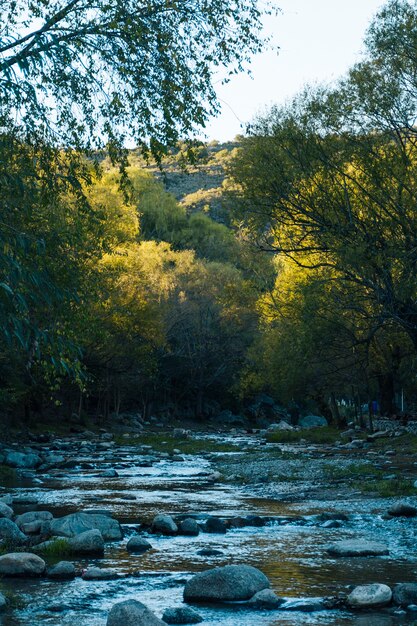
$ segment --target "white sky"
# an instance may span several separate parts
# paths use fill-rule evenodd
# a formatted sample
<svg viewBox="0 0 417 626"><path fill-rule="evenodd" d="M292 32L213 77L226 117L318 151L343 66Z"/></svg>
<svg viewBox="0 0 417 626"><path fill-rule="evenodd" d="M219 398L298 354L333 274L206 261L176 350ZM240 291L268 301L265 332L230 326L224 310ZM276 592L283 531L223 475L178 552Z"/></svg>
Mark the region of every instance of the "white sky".
<svg viewBox="0 0 417 626"><path fill-rule="evenodd" d="M281 103L298 92L305 83L326 82L339 77L359 58L365 31L374 14L384 4L383 0L277 0L277 4L283 12L277 17L268 19L265 25L267 33L272 34L275 42L280 48L279 52L269 51L255 57L251 65L252 79L245 75L235 76L228 85L218 85L218 95L222 104L222 111L220 116L212 121L206 128L208 139L217 139L221 141L233 138L244 131L244 125L252 119L256 113L273 103Z"/></svg>

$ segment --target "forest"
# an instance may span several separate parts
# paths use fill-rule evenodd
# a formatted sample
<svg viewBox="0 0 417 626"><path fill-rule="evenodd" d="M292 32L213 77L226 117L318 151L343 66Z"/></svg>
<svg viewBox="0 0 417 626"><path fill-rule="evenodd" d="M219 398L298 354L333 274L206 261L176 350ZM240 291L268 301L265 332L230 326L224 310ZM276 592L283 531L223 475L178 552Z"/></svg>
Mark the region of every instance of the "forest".
<svg viewBox="0 0 417 626"><path fill-rule="evenodd" d="M31 46L10 36L0 66L5 85L1 102L1 134L0 391L4 416L28 419L49 415L91 415L107 417L129 411L206 418L224 408L240 413L262 392L271 395L278 404L319 412L339 424L371 405L384 415L411 414L416 406L417 293L416 142L416 12L409 2L390 1L368 27L363 58L336 85L309 87L284 106L276 106L252 122L247 133L224 145L183 139L190 117L204 121L200 87L189 101L192 112L180 108L174 97L185 85L167 84L162 106L156 84L150 84L148 114L128 107L133 92L117 97L101 116L83 100L95 61L99 82L102 66L92 55L85 74L55 53L56 25L35 36ZM152 136L134 149L124 149L121 128L130 126L141 137ZM133 77L133 69L122 56L123 45L131 45L135 34L124 30L120 47L121 64L112 70ZM168 55L143 71L168 75L174 58ZM262 45L246 21L241 24L249 49ZM68 46L83 46L69 7L64 17L75 30ZM58 117L51 122L48 98L61 104ZM237 55L236 41L230 41L224 56ZM77 112L70 107L75 96L82 104ZM44 85L44 95L35 86L40 79ZM155 113L161 105L166 121ZM214 63L210 55L200 63Z"/></svg>

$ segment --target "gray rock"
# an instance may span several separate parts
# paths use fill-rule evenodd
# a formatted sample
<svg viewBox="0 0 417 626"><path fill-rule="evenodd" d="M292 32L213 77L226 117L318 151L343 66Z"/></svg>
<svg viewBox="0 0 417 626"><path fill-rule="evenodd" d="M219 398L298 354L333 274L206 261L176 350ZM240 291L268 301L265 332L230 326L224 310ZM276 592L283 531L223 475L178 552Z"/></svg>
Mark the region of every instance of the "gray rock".
<svg viewBox="0 0 417 626"><path fill-rule="evenodd" d="M0 556L0 576L9 576L13 577L15 576L28 577L39 576L43 574L46 568L45 562L37 555L30 553L25 553L11 553Z"/></svg>
<svg viewBox="0 0 417 626"><path fill-rule="evenodd" d="M127 551L131 553L143 553L151 549L152 549L152 545L145 539L139 535L135 535L130 538L126 546Z"/></svg>
<svg viewBox="0 0 417 626"><path fill-rule="evenodd" d="M397 517L417 517L417 508L405 502L401 502L396 504L387 511L390 516Z"/></svg>
<svg viewBox="0 0 417 626"><path fill-rule="evenodd" d="M224 534L227 532L227 526L224 520L214 517L209 517L206 521L204 528L207 533L211 533Z"/></svg>
<svg viewBox="0 0 417 626"><path fill-rule="evenodd" d="M190 431L180 428L175 428L173 431L173 437L177 439L188 439L190 436Z"/></svg>
<svg viewBox="0 0 417 626"><path fill-rule="evenodd" d="M83 580L89 581L96 580L112 580L117 578L117 574L116 570L112 569L103 569L96 567L90 567L83 572L82 576Z"/></svg>
<svg viewBox="0 0 417 626"><path fill-rule="evenodd" d="M269 579L259 570L251 566L243 565L229 565L227 566L214 568L201 573L196 574L187 583L184 590L184 601L229 601L248 600L253 597L256 593L270 587Z"/></svg>
<svg viewBox="0 0 417 626"><path fill-rule="evenodd" d="M33 453L23 453L15 451L8 451L6 454L4 463L11 467L19 468L32 469L38 467L41 463L41 458L37 455Z"/></svg>
<svg viewBox="0 0 417 626"><path fill-rule="evenodd" d="M354 589L347 598L347 604L352 608L363 608L380 607L388 605L391 601L392 597L392 591L386 584L370 584L368 585L363 585L355 587Z"/></svg>
<svg viewBox="0 0 417 626"><path fill-rule="evenodd" d="M169 624L195 624L200 623L204 620L197 612L192 609L188 607L181 607L177 608L170 608L165 610L162 617L163 621Z"/></svg>
<svg viewBox="0 0 417 626"><path fill-rule="evenodd" d="M393 599L394 603L398 605L403 606L413 605L417 603L417 583L399 583L394 586L393 591Z"/></svg>
<svg viewBox="0 0 417 626"><path fill-rule="evenodd" d="M152 524L152 531L158 533L166 535L172 535L178 533L178 528L172 517L169 515L160 514L155 517Z"/></svg>
<svg viewBox="0 0 417 626"><path fill-rule="evenodd" d="M179 533L183 535L192 536L198 536L200 531L197 521L191 518L186 518L188 519L182 520L179 524Z"/></svg>
<svg viewBox="0 0 417 626"><path fill-rule="evenodd" d="M280 606L280 610L289 611L311 612L327 610L326 602L324 598L316 597L311 598L306 598L294 599L290 598L285 600Z"/></svg>
<svg viewBox="0 0 417 626"><path fill-rule="evenodd" d="M73 537L68 540L68 546L73 554L86 555L103 555L104 551L104 540L101 532L97 529L91 529Z"/></svg>
<svg viewBox="0 0 417 626"><path fill-rule="evenodd" d="M327 548L327 552L333 556L346 557L375 556L380 556L389 554L389 548L384 544L376 542L361 540L345 540L329 545Z"/></svg>
<svg viewBox="0 0 417 626"><path fill-rule="evenodd" d="M34 511L30 512L27 512L17 516L15 522L19 528L23 530L23 525L30 524L34 522L50 522L53 520L53 516L50 512L46 511Z"/></svg>
<svg viewBox="0 0 417 626"><path fill-rule="evenodd" d="M2 502L0 502L0 518L5 518L10 519L13 515L13 509L9 506L6 504Z"/></svg>
<svg viewBox="0 0 417 626"><path fill-rule="evenodd" d="M5 495L0 498L0 502L1 502L9 506L11 506L13 503L13 496L11 495Z"/></svg>
<svg viewBox="0 0 417 626"><path fill-rule="evenodd" d="M282 420L278 423L274 423L270 425L267 429L267 433L272 433L282 431L295 431L294 427L284 420Z"/></svg>
<svg viewBox="0 0 417 626"><path fill-rule="evenodd" d="M298 420L298 425L302 428L310 428L323 427L328 426L327 420L323 416L310 415L302 417Z"/></svg>
<svg viewBox="0 0 417 626"><path fill-rule="evenodd" d="M96 529L100 531L105 541L122 540L122 530L118 521L111 518L106 515L94 514L87 514L81 512L68 515L64 517L54 520L51 525L51 531L53 535L67 537L73 537L82 533L88 530Z"/></svg>
<svg viewBox="0 0 417 626"><path fill-rule="evenodd" d="M220 556L224 554L222 551L216 549L210 548L203 548L197 552L198 555L203 556Z"/></svg>
<svg viewBox="0 0 417 626"><path fill-rule="evenodd" d="M258 592L249 600L248 604L255 608L273 610L279 607L283 603L283 599L279 597L270 589L264 589Z"/></svg>
<svg viewBox="0 0 417 626"><path fill-rule="evenodd" d="M0 537L1 539L16 545L25 545L29 539L25 535L14 522L9 519L5 518L0 518Z"/></svg>
<svg viewBox="0 0 417 626"><path fill-rule="evenodd" d="M67 580L72 579L76 576L76 571L73 563L66 561L61 561L52 567L48 569L47 574L48 578L55 580Z"/></svg>
<svg viewBox="0 0 417 626"><path fill-rule="evenodd" d="M115 604L112 608L107 619L107 626L165 626L166 622L159 620L146 606L139 602L134 600L129 600Z"/></svg>
<svg viewBox="0 0 417 626"><path fill-rule="evenodd" d="M119 476L118 472L114 469L108 469L99 474L99 477L117 477Z"/></svg>

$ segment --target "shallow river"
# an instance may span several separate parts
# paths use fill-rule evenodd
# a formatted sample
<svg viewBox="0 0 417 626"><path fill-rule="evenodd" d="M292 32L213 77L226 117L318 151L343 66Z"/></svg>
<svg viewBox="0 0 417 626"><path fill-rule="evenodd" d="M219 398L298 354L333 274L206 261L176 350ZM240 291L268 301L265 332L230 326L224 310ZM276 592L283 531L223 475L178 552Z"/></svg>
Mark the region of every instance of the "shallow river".
<svg viewBox="0 0 417 626"><path fill-rule="evenodd" d="M99 459L93 460L101 471L109 467L116 468L119 476L115 478L97 477L97 469L76 469L33 475L38 484L28 477L5 491L21 495L36 495L39 500L38 510L50 510L56 517L83 509L108 509L122 523L126 537L121 543L107 544L104 559L77 562L82 567L95 564L116 569L120 575L119 579L105 582L85 581L80 578L68 582L3 580L0 586L16 595L16 609L11 613L0 617L0 626L35 626L39 624L54 626L104 626L109 609L115 602L134 598L144 603L160 617L166 607L181 606L184 583L194 573L217 565L244 563L258 567L269 577L272 587L279 595L289 597L325 596L346 590L347 585L375 582L390 584L417 581L417 520L384 521L377 512L386 509L388 501L359 499L347 502L307 501L301 505L253 497L242 487L208 483L205 475L212 469L208 459L196 456L185 456L185 462L161 461L150 467L143 467L143 458L130 447L118 447L115 451L103 452ZM351 519L338 529L328 529L297 522L284 525L273 523L265 527L229 530L226 535L201 533L198 537L148 537L154 549L142 555L130 555L124 548L127 540L141 522L150 522L156 514L165 512L174 515L182 513L228 516L255 514L269 516L304 515L333 510L348 512ZM197 607L206 625L243 626L351 625L360 626L392 626L402 624L417 624L417 614L395 615L382 612L354 614L346 611L328 611L313 613L252 611L235 605L230 607ZM333 541L356 537L389 543L390 556L377 558L333 559L326 554L325 545ZM207 547L219 549L224 554L213 557L199 556L196 552ZM125 494L136 496L135 500L122 499ZM91 457L78 460L91 462Z"/></svg>

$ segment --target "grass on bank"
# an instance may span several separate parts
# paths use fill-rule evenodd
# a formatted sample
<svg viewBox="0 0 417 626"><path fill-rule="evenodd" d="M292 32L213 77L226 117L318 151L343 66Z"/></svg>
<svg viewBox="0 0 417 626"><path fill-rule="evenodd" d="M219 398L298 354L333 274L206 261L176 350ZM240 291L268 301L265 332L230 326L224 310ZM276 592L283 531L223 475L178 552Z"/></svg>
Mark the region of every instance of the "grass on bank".
<svg viewBox="0 0 417 626"><path fill-rule="evenodd" d="M273 432L267 434L267 441L271 443L297 443L304 439L307 443L320 444L331 444L341 439L341 435L338 429L331 427L320 427L318 428L305 429L290 431L285 431L287 430Z"/></svg>
<svg viewBox="0 0 417 626"><path fill-rule="evenodd" d="M376 467L369 463L360 463L358 464L353 463L342 466L336 466L332 464L327 465L324 469L326 474L329 478L334 480L341 479L368 478L380 478L387 472Z"/></svg>
<svg viewBox="0 0 417 626"><path fill-rule="evenodd" d="M382 498L408 496L417 495L417 488L414 487L412 480L397 478L396 479L380 480L369 482L362 482L355 483L354 487L366 494L374 493Z"/></svg>
<svg viewBox="0 0 417 626"><path fill-rule="evenodd" d="M208 439L193 439L195 438L181 439L175 438L168 434L160 433L156 434L152 433L145 433L133 438L125 438L121 436L115 437L115 442L120 445L137 446L147 445L152 447L152 449L158 452L166 452L171 454L174 449L178 449L184 454L194 454L216 452L236 452L240 450L238 444L216 442L216 441Z"/></svg>

